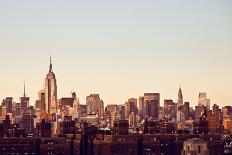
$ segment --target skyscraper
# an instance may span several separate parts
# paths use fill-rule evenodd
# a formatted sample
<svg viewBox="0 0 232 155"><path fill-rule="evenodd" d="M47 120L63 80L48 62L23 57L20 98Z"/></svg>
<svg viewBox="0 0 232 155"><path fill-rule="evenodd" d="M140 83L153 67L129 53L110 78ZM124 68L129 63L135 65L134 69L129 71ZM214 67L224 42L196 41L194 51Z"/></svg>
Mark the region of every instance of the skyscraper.
<svg viewBox="0 0 232 155"><path fill-rule="evenodd" d="M144 93L144 100L146 107L146 115L155 119L158 119L159 117L160 100L160 94L158 93Z"/></svg>
<svg viewBox="0 0 232 155"><path fill-rule="evenodd" d="M128 118L130 114L134 113L136 116L138 112L137 103L137 99L135 98L131 98L129 99L128 100L125 104L125 105L126 110L125 108L126 112L125 110L126 114L125 112L127 118Z"/></svg>
<svg viewBox="0 0 232 155"><path fill-rule="evenodd" d="M100 116L98 117L103 117L104 113L104 104L103 100L100 99L99 94L90 94L90 95L86 97L87 115L88 114L97 114Z"/></svg>
<svg viewBox="0 0 232 155"><path fill-rule="evenodd" d="M177 114L176 115L176 121L178 121L178 122L183 120L183 114L180 109L181 109L181 106L183 106L183 96L182 91L180 86L178 93L178 96L176 110Z"/></svg>
<svg viewBox="0 0 232 155"><path fill-rule="evenodd" d="M164 100L164 105L163 112L164 118L166 118L170 120L177 118L176 117L176 104L172 101L174 100Z"/></svg>
<svg viewBox="0 0 232 155"><path fill-rule="evenodd" d="M21 114L26 113L28 109L27 109L29 105L29 102L30 98L25 96L27 95L26 94L25 83L24 84L24 90L23 97L20 97L20 102Z"/></svg>
<svg viewBox="0 0 232 155"><path fill-rule="evenodd" d="M178 95L177 107L181 106L182 104L183 106L183 96L182 91L180 86L179 90Z"/></svg>
<svg viewBox="0 0 232 155"><path fill-rule="evenodd" d="M13 97L6 97L2 102L2 106L5 106L6 108L6 113L12 113L13 107Z"/></svg>
<svg viewBox="0 0 232 155"><path fill-rule="evenodd" d="M206 110L210 110L210 99L208 99L206 93L205 92L203 93L199 93L199 99L198 104L199 106L203 105L204 106L208 109Z"/></svg>
<svg viewBox="0 0 232 155"><path fill-rule="evenodd" d="M52 64L51 57L50 58L50 62L49 71L47 75L46 76L45 81L45 85L44 89L39 92L39 100L36 102L40 104L38 107L39 107L41 112L43 111L47 113L48 114L53 114L57 112L57 90L56 77L54 73L52 68Z"/></svg>
<svg viewBox="0 0 232 155"><path fill-rule="evenodd" d="M139 106L138 113L142 116L144 116L146 112L145 106L144 97L142 96L140 97L139 98Z"/></svg>

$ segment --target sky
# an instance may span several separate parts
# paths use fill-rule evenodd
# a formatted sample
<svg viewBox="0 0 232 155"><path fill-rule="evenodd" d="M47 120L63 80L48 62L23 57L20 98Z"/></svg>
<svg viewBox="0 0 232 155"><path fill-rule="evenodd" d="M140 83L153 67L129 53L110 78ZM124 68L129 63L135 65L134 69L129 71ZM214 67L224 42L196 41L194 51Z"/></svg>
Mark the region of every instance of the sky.
<svg viewBox="0 0 232 155"><path fill-rule="evenodd" d="M67 0L38 0L0 0L0 89L0 100L11 95L17 103L23 92L23 83L26 82L26 90L27 96L31 97L31 102L33 106L38 95L38 91L42 89L49 65L49 55L52 54L53 69L57 77L58 91L58 97L70 97L72 91L76 91L82 104L84 105L86 96L92 93L99 93L105 104L123 104L129 98L142 96L146 92L159 92L161 96L161 106L164 99L170 99L177 100L178 89L181 85L185 102L189 101L192 107L198 103L198 92L207 92L207 96L211 99L211 105L215 103L221 106L231 105L232 99L232 0L119 0Z"/></svg>

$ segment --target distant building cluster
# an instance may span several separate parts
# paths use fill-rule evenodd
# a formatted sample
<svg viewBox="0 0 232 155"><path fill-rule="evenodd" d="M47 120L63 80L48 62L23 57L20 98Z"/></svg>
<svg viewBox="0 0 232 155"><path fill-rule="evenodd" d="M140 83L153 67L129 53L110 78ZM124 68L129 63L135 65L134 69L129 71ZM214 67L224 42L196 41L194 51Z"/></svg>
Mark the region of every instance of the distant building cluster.
<svg viewBox="0 0 232 155"><path fill-rule="evenodd" d="M24 94L20 99L19 103L15 102L12 97L6 97L2 102L0 109L0 154L27 154L76 155L154 155L181 155L215 155L232 154L232 106L226 106L221 108L216 104L210 107L210 100L204 92L199 94L198 106L190 107L190 103L184 101L181 87L179 90L176 102L171 99L165 99L161 106L160 93L144 93L144 95L137 98L130 98L123 104L119 105L117 104L105 105L99 94L91 94L86 97L86 104L81 104L75 92L71 93L70 97L57 98L57 83L50 59L49 73L46 75L44 88L38 92L38 99L33 107L29 105L30 98L26 96L25 83L24 86Z"/></svg>

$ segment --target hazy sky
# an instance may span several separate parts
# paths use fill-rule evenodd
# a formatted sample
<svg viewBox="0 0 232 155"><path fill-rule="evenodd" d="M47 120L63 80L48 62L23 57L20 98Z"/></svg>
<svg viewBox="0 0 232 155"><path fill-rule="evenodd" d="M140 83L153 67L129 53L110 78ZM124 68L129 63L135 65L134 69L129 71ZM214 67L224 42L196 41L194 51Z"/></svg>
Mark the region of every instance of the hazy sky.
<svg viewBox="0 0 232 155"><path fill-rule="evenodd" d="M49 53L53 54L53 65L58 81L58 97L69 97L71 91L76 91L83 104L85 97L91 93L99 93L105 104L123 104L129 97L139 97L145 92L161 92L161 100L170 98L176 101L179 86L182 85L184 100L189 101L192 106L197 104L198 93L202 91L207 93L212 102L221 105L231 105L232 99L232 0L226 0L99 0L36 0L0 0L0 54L1 58L0 67L0 99L9 96L13 96L16 102L23 93L23 83L25 79L27 86L27 95L31 97L31 104L34 104L38 91L42 89L49 64Z"/></svg>

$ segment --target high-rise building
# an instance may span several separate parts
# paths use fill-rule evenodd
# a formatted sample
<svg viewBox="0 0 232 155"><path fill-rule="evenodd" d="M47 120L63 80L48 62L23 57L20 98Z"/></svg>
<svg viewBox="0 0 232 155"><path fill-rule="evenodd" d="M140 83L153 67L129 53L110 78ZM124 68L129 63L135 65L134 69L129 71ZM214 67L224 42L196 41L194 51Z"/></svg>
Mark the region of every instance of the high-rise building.
<svg viewBox="0 0 232 155"><path fill-rule="evenodd" d="M221 132L223 128L222 126L223 124L223 120L222 116L221 109L218 108L220 107L216 104L215 103L212 107L212 112L216 117L217 126L219 127L220 131L218 132Z"/></svg>
<svg viewBox="0 0 232 155"><path fill-rule="evenodd" d="M26 113L27 113L27 109L29 105L29 102L30 98L28 97L26 97L26 93L25 82L24 84L24 90L23 97L20 97L20 106L21 114Z"/></svg>
<svg viewBox="0 0 232 155"><path fill-rule="evenodd" d="M40 109L40 111L46 111L45 108L45 93L44 88L42 91L41 89L38 93L38 101L37 99L36 103L35 107L36 105L36 109Z"/></svg>
<svg viewBox="0 0 232 155"><path fill-rule="evenodd" d="M189 104L190 106L189 102L184 102L184 110L185 120L188 120L189 118L190 113L190 109L188 108L190 108Z"/></svg>
<svg viewBox="0 0 232 155"><path fill-rule="evenodd" d="M39 98L36 102L36 108L39 108L40 110L40 112L46 112L48 114L55 114L57 111L57 88L56 77L54 73L52 68L52 64L51 57L50 58L50 62L49 71L47 75L46 76L45 81L45 85L43 90L39 91L38 95L39 97Z"/></svg>
<svg viewBox="0 0 232 155"><path fill-rule="evenodd" d="M116 104L110 104L106 106L105 111L106 115L110 115L111 113L115 113L117 110L118 105Z"/></svg>
<svg viewBox="0 0 232 155"><path fill-rule="evenodd" d="M7 97L3 100L2 105L2 106L6 106L6 113L12 113L13 107L13 97Z"/></svg>
<svg viewBox="0 0 232 155"><path fill-rule="evenodd" d="M130 115L129 113L128 121L129 119L129 126L133 128L136 127L137 127L137 118L135 114L134 113L133 111Z"/></svg>
<svg viewBox="0 0 232 155"><path fill-rule="evenodd" d="M142 96L140 97L139 98L139 107L138 112L141 116L145 116L144 115L146 111L145 106L144 97Z"/></svg>
<svg viewBox="0 0 232 155"><path fill-rule="evenodd" d="M212 110L213 114L218 115L219 115L220 111L219 106L216 104L215 103L212 107Z"/></svg>
<svg viewBox="0 0 232 155"><path fill-rule="evenodd" d="M222 117L224 118L228 118L232 116L232 106L226 106L222 108Z"/></svg>
<svg viewBox="0 0 232 155"><path fill-rule="evenodd" d="M213 114L211 109L210 111L208 111L206 118L206 119L208 122L208 127L210 134L215 134L220 132L220 124L217 122L219 121L216 115L217 114Z"/></svg>
<svg viewBox="0 0 232 155"><path fill-rule="evenodd" d="M126 112L125 110L126 114L126 117L130 117L128 116L132 113L134 113L134 115L137 115L138 113L137 103L137 99L135 98L132 98L128 99L128 100L125 104Z"/></svg>
<svg viewBox="0 0 232 155"><path fill-rule="evenodd" d="M177 108L182 105L183 105L183 96L182 91L180 86L178 94L177 107Z"/></svg>
<svg viewBox="0 0 232 155"><path fill-rule="evenodd" d="M183 106L183 96L182 91L180 86L178 93L178 96L176 110L176 114L177 112L176 117L176 121L181 122L184 120L184 114L181 109L184 109L182 108Z"/></svg>
<svg viewBox="0 0 232 155"><path fill-rule="evenodd" d="M49 72L46 77L45 82L45 106L46 112L52 114L56 113L57 96L57 89L56 78L52 68L52 63L51 58L50 56L50 61Z"/></svg>
<svg viewBox="0 0 232 155"><path fill-rule="evenodd" d="M42 119L41 122L37 123L37 127L36 125L38 132L38 134L42 137L51 137L52 129L51 123L50 122L46 122L46 120L44 119Z"/></svg>
<svg viewBox="0 0 232 155"><path fill-rule="evenodd" d="M195 106L195 119L199 119L202 115L206 113L206 107L202 105L201 106L199 105L200 106Z"/></svg>
<svg viewBox="0 0 232 155"><path fill-rule="evenodd" d="M160 94L158 93L144 93L144 99L146 110L146 115L155 119L158 119L159 117L160 100Z"/></svg>
<svg viewBox="0 0 232 155"><path fill-rule="evenodd" d="M174 100L164 100L164 105L163 112L164 118L166 118L170 120L177 118L176 117L176 104L172 101Z"/></svg>
<svg viewBox="0 0 232 155"><path fill-rule="evenodd" d="M64 113L62 114L72 116L73 120L74 119L79 117L79 104L80 106L79 99L77 97L75 92L72 92L72 97L68 97L62 98L59 100L58 101L57 107L58 113Z"/></svg>
<svg viewBox="0 0 232 155"><path fill-rule="evenodd" d="M34 132L34 116L29 113L24 113L22 116L21 123L21 127L26 130L24 131L28 134L33 134Z"/></svg>
<svg viewBox="0 0 232 155"><path fill-rule="evenodd" d="M104 103L105 102L101 101L99 107L99 112L98 113L100 118L103 118L104 116Z"/></svg>
<svg viewBox="0 0 232 155"><path fill-rule="evenodd" d="M103 100L100 99L99 94L90 94L90 95L86 97L87 115L88 114L97 114L100 116L98 117L103 117L104 109L104 104Z"/></svg>
<svg viewBox="0 0 232 155"><path fill-rule="evenodd" d="M205 92L203 93L199 93L199 98L198 105L201 106L202 105L206 107L208 112L210 109L210 99L208 99L206 93Z"/></svg>

